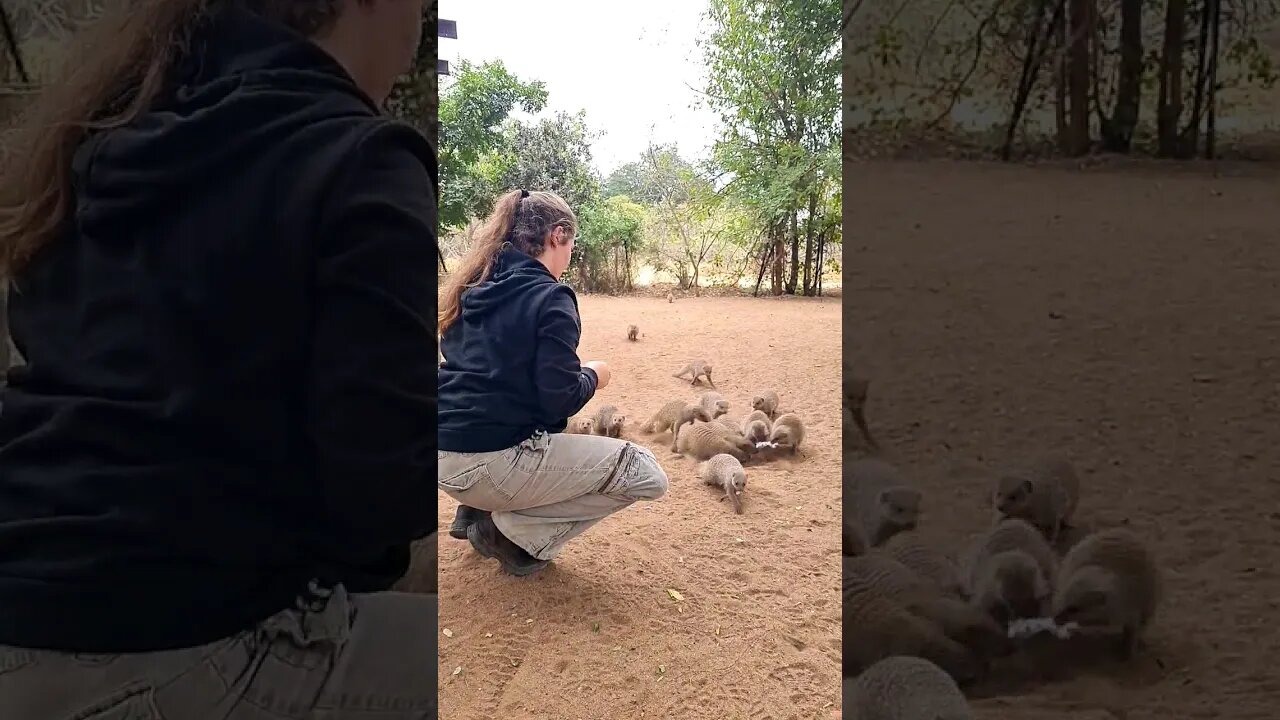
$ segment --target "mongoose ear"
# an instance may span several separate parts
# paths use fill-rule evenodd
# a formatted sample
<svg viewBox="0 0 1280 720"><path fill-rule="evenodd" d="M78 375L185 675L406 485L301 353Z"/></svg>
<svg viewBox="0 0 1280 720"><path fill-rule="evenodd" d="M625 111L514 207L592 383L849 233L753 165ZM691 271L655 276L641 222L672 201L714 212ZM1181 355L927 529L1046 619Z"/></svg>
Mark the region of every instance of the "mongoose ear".
<svg viewBox="0 0 1280 720"><path fill-rule="evenodd" d="M1019 484L1019 489L1024 493L1028 494L1032 493L1033 489L1033 483L1029 480L1024 480Z"/></svg>

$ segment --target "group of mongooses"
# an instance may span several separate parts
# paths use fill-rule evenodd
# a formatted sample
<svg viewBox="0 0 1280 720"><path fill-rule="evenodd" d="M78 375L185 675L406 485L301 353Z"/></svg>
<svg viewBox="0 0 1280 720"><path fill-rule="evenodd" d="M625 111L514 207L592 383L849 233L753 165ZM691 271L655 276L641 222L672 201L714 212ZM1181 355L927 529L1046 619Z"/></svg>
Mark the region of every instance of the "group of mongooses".
<svg viewBox="0 0 1280 720"><path fill-rule="evenodd" d="M565 433L574 434L591 434L616 438L620 438L626 421L626 415L621 412L616 405L607 404L600 407L590 416L576 416L569 418Z"/></svg>
<svg viewBox="0 0 1280 720"><path fill-rule="evenodd" d="M957 688L988 674L990 661L1019 652L1024 639L1014 624L1034 623L1053 631L1052 637L1070 643L1077 637L1105 642L1122 660L1132 656L1156 611L1163 584L1155 556L1139 537L1125 527L1097 530L1060 553L1058 549L1079 502L1080 484L1074 465L1061 456L1048 455L997 474L992 489L993 523L956 556L928 545L918 534L924 496L895 466L879 457L847 458L843 471L843 634L846 716L883 719L925 717L970 718Z"/></svg>
<svg viewBox="0 0 1280 720"><path fill-rule="evenodd" d="M805 436L805 424L797 414L780 412L778 392L766 389L751 398L751 410L741 421L728 418L730 402L714 390L702 393L695 402L676 400L666 403L640 428L641 432L652 434L671 430L671 451L699 460L698 475L705 483L722 489L737 513L743 513L742 494L746 486L747 476L742 462L758 457L766 447L771 452L797 454ZM685 368L709 376L709 365L701 362L697 368Z"/></svg>

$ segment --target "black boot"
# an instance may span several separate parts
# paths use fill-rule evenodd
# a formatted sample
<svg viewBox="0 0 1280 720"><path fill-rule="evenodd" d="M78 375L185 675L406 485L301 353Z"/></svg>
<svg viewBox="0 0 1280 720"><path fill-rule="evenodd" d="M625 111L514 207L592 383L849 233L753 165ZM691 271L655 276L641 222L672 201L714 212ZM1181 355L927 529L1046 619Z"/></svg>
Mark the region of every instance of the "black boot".
<svg viewBox="0 0 1280 720"><path fill-rule="evenodd" d="M459 505L452 523L449 530L449 534L452 538L463 540L468 538L467 530L469 526L481 518L489 516L489 512L463 505Z"/></svg>
<svg viewBox="0 0 1280 720"><path fill-rule="evenodd" d="M483 518L479 519L468 528L468 538L474 549L484 557L498 559L504 571L517 576L528 576L546 567L550 561L537 559L504 536L496 527L487 513Z"/></svg>

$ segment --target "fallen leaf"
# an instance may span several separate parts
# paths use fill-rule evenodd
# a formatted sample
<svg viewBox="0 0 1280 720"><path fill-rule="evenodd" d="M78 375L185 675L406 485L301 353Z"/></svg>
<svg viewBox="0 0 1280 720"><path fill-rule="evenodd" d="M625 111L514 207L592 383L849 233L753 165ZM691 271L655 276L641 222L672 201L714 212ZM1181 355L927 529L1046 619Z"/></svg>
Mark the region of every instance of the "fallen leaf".
<svg viewBox="0 0 1280 720"><path fill-rule="evenodd" d="M447 637L453 637L454 634L452 630L448 628L444 628L442 632Z"/></svg>
<svg viewBox="0 0 1280 720"><path fill-rule="evenodd" d="M460 674L462 672L462 668L461 666L457 666L454 670L452 674L455 676Z"/></svg>
<svg viewBox="0 0 1280 720"><path fill-rule="evenodd" d="M527 618L525 622L526 624L530 624L534 622L535 621L531 618Z"/></svg>
<svg viewBox="0 0 1280 720"><path fill-rule="evenodd" d="M600 622L597 621L592 624L592 630L597 633L600 632L601 626Z"/></svg>
<svg viewBox="0 0 1280 720"><path fill-rule="evenodd" d="M513 658L510 662L513 667L515 667L519 665L519 660Z"/></svg>
<svg viewBox="0 0 1280 720"><path fill-rule="evenodd" d="M717 625L715 629L715 635L719 636L721 633L721 629L719 625Z"/></svg>
<svg viewBox="0 0 1280 720"><path fill-rule="evenodd" d="M679 602L684 601L684 596L676 590L668 588L666 592L674 601Z"/></svg>
<svg viewBox="0 0 1280 720"><path fill-rule="evenodd" d="M493 636L494 635L490 632L486 632L484 635L485 638L492 638Z"/></svg>
<svg viewBox="0 0 1280 720"><path fill-rule="evenodd" d="M666 670L665 665L661 663L658 667L658 670L659 674L665 674Z"/></svg>

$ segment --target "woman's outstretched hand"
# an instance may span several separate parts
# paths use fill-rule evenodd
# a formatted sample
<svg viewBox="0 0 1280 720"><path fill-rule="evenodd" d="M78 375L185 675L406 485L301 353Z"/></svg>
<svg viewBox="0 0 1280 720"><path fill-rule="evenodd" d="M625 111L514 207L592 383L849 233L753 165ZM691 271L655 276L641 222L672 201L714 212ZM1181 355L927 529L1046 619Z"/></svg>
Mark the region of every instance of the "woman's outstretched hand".
<svg viewBox="0 0 1280 720"><path fill-rule="evenodd" d="M596 372L598 380L596 390L604 389L608 385L611 379L611 371L607 363L603 361L593 361L584 362L582 366L590 368Z"/></svg>

